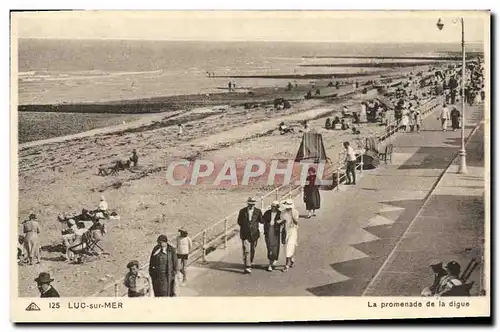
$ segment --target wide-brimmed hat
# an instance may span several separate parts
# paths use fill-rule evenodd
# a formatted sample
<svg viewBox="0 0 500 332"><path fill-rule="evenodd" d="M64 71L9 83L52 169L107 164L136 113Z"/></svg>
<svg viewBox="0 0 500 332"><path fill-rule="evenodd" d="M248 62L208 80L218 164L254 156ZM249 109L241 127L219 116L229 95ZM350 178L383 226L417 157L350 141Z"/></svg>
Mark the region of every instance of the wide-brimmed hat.
<svg viewBox="0 0 500 332"><path fill-rule="evenodd" d="M442 266L443 262L442 264L442 261L436 260L432 260L429 265L430 267L441 266Z"/></svg>
<svg viewBox="0 0 500 332"><path fill-rule="evenodd" d="M183 233L187 235L188 233L188 231L183 227L182 227L178 229L178 232Z"/></svg>
<svg viewBox="0 0 500 332"><path fill-rule="evenodd" d="M250 196L247 200L247 203L254 204L258 201L254 198L252 196L251 198Z"/></svg>
<svg viewBox="0 0 500 332"><path fill-rule="evenodd" d="M166 235L161 235L157 238L157 242L168 242L168 239Z"/></svg>
<svg viewBox="0 0 500 332"><path fill-rule="evenodd" d="M137 260L133 260L131 261L127 264L127 268L129 268L129 269L133 266L137 266L139 269L139 262Z"/></svg>
<svg viewBox="0 0 500 332"><path fill-rule="evenodd" d="M50 273L46 272L41 272L38 277L34 279L34 281L40 284L49 283L55 280L50 277Z"/></svg>
<svg viewBox="0 0 500 332"><path fill-rule="evenodd" d="M275 206L273 207L279 207L280 206L280 202L278 201L274 201L271 203L271 207Z"/></svg>
<svg viewBox="0 0 500 332"><path fill-rule="evenodd" d="M284 201L283 200L282 204L285 208L289 208L293 206L293 201L290 199L288 199Z"/></svg>

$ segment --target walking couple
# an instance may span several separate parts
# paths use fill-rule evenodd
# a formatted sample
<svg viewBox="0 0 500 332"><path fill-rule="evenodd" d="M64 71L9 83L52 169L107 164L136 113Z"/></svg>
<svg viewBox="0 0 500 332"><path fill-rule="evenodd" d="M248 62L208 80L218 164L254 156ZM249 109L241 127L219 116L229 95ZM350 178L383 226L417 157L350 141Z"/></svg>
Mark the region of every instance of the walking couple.
<svg viewBox="0 0 500 332"><path fill-rule="evenodd" d="M244 267L244 273L251 273L252 266L254 259L256 249L260 235L259 224L263 224L264 234L267 250L267 256L269 263L267 270L271 272L275 267L279 257L280 246L283 244L285 248L286 262L284 272L295 264L294 255L298 238L298 225L299 213L294 207L292 199L285 200L281 205L277 200L273 202L270 209L263 214L261 210L255 207L256 201L253 197L247 200L247 206L239 211L238 220L238 224L240 227L240 238L242 241L242 246Z"/></svg>

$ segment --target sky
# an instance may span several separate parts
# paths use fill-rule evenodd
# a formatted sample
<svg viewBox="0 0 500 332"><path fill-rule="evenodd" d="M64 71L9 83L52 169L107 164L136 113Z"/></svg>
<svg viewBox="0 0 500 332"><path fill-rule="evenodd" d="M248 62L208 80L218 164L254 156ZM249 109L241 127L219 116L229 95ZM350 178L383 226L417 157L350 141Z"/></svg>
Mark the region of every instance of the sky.
<svg viewBox="0 0 500 332"><path fill-rule="evenodd" d="M489 29L489 12L431 12L385 12L315 11L193 11L189 12L171 11L77 11L73 12L21 12L12 14L12 32L20 38L48 38L125 39L174 40L239 41L355 42L384 42L391 43L432 42L441 43L460 42L461 31L459 22L452 23L457 17L464 16L466 42L481 42L486 40L485 35ZM440 16L445 25L442 31L437 30L436 23Z"/></svg>

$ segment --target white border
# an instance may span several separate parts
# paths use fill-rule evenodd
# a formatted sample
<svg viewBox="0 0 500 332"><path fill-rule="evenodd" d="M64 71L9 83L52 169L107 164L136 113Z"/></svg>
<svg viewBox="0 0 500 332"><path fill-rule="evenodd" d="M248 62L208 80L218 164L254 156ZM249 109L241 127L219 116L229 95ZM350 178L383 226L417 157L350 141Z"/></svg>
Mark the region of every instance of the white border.
<svg viewBox="0 0 500 332"><path fill-rule="evenodd" d="M441 2L421 0L417 2L387 1L354 1L329 3L325 1L313 0L303 1L290 0L280 3L276 1L263 0L245 1L227 1L213 0L209 2L184 0L176 3L172 2L165 3L143 0L136 2L122 0L115 3L94 0L80 1L3 1L1 5L3 22L1 35L3 43L2 61L3 65L2 76L4 108L0 115L1 134L0 143L1 151L9 151L9 64L9 9L67 9L71 8L80 9L205 9L491 9L494 13L498 7L498 1L464 1L458 0L447 2ZM1 198L0 203L3 212L9 210L9 163L3 162L0 166L3 179L0 191ZM1 314L5 316L1 320L3 330L12 330L16 327L9 323L9 297L4 295L1 305ZM4 245L1 251L3 261L8 264L10 250L5 250L9 241L9 232L2 232ZM4 272L1 277L4 285L9 285L8 274ZM101 330L115 328L110 326L99 327L91 326L92 329ZM72 330L76 327L66 326L63 330ZM338 330L347 329L353 327L334 327ZM4 225L9 220L4 217ZM491 46L495 47L496 43L493 41ZM496 94L492 92L492 97L496 98ZM497 234L491 234L493 240ZM37 327L23 328L29 330ZM138 330L144 328L134 327ZM491 36L496 36L495 31ZM429 330L434 328L424 327ZM497 71L492 74L496 76ZM497 198L494 203L498 203Z"/></svg>

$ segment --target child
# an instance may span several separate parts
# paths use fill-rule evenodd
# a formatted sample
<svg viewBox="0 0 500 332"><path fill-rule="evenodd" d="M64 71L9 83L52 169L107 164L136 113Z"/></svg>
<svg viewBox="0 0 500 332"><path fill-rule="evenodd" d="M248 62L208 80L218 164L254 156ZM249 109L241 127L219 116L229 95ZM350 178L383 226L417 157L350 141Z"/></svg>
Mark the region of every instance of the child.
<svg viewBox="0 0 500 332"><path fill-rule="evenodd" d="M148 276L147 276L139 270L139 263L136 259L126 264L129 271L126 275L124 280L124 284L128 289L128 297L140 297L149 296L151 293L151 284Z"/></svg>
<svg viewBox="0 0 500 332"><path fill-rule="evenodd" d="M183 276L182 286L185 286L187 279L187 275L186 266L188 258L189 253L192 248L192 240L188 236L188 232L183 228L181 228L178 230L180 234L177 238L177 257L179 261L180 271Z"/></svg>

